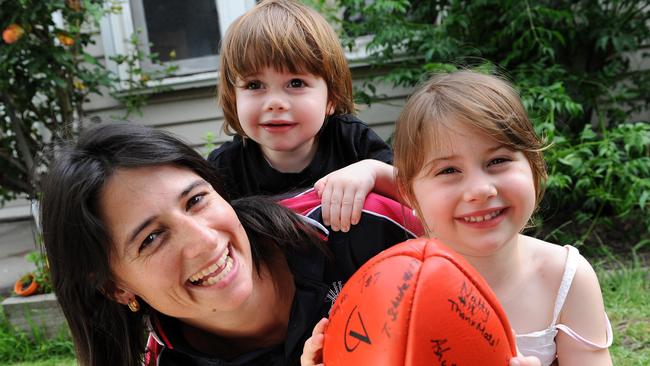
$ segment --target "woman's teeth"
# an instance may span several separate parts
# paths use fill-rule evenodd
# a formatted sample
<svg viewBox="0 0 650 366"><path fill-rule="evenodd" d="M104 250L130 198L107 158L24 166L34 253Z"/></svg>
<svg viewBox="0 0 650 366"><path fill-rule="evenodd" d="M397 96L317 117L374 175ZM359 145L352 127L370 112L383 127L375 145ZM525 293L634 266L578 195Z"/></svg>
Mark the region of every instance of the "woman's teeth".
<svg viewBox="0 0 650 366"><path fill-rule="evenodd" d="M477 216L463 217L464 222L480 222L489 220L499 215L502 211L503 210L497 210L483 216Z"/></svg>
<svg viewBox="0 0 650 366"><path fill-rule="evenodd" d="M229 254L229 249L227 248L220 258L214 264L207 268L191 276L189 279L190 282L195 285L207 286L216 283L225 277L232 269L233 265L233 261ZM210 277L204 280L204 278L213 274L219 270L220 269L222 270L215 276Z"/></svg>

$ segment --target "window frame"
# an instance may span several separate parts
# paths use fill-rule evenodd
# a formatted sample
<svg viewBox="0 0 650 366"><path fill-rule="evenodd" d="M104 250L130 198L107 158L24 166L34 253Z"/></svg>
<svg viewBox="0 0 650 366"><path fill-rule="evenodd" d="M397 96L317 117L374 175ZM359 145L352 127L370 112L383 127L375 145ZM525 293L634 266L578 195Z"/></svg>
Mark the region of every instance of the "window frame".
<svg viewBox="0 0 650 366"><path fill-rule="evenodd" d="M142 0L128 0L123 2L121 11L116 14L110 13L100 21L100 31L103 45L106 64L109 69L117 74L122 82L119 89L128 91L128 65L118 65L110 59L111 56L132 54L134 50L129 41L137 29L131 3L137 2L142 9ZM214 64L214 68L206 69L198 72L174 75L162 80L157 81L157 85L163 85L175 89L182 89L213 85L218 77L218 55L195 58L191 60L210 62ZM226 0L215 0L222 38L230 24L237 18L256 4L256 0L242 0L238 1ZM144 68L149 65L137 65ZM148 48L144 53L148 53Z"/></svg>

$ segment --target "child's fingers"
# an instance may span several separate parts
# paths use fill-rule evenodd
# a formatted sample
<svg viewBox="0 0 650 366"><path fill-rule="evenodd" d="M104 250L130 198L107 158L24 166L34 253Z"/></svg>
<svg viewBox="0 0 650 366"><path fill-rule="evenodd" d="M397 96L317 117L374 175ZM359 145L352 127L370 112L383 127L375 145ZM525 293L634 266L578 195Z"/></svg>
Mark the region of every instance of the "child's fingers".
<svg viewBox="0 0 650 366"><path fill-rule="evenodd" d="M353 187L347 187L344 193L341 206L340 219L340 227L342 232L348 232L351 224L356 194L357 194L357 190Z"/></svg>
<svg viewBox="0 0 650 366"><path fill-rule="evenodd" d="M329 200L329 225L333 231L339 231L340 227L340 220L341 206L344 192L339 188L332 188Z"/></svg>
<svg viewBox="0 0 650 366"><path fill-rule="evenodd" d="M327 318L322 318L315 326L312 332L312 335L321 334L319 333L324 333L329 323L329 319Z"/></svg>
<svg viewBox="0 0 650 366"><path fill-rule="evenodd" d="M314 189L316 192L319 198L322 198L323 192L327 184L328 177L326 176L317 181L314 185Z"/></svg>
<svg viewBox="0 0 650 366"><path fill-rule="evenodd" d="M526 357L519 355L518 357L514 357L510 359L509 364L509 366L541 366L541 364L540 360L536 357L530 356Z"/></svg>
<svg viewBox="0 0 650 366"><path fill-rule="evenodd" d="M322 358L322 351L324 340L324 333L319 333L311 336L305 343L302 354L300 359L302 366L310 366L314 365L321 364Z"/></svg>
<svg viewBox="0 0 650 366"><path fill-rule="evenodd" d="M331 184L323 187L321 199L321 212L323 220L323 224L326 226L330 226L330 208L332 189Z"/></svg>
<svg viewBox="0 0 650 366"><path fill-rule="evenodd" d="M355 193L353 204L351 220L351 225L356 225L359 223L361 216L366 197L367 197L368 191L362 190L357 190Z"/></svg>

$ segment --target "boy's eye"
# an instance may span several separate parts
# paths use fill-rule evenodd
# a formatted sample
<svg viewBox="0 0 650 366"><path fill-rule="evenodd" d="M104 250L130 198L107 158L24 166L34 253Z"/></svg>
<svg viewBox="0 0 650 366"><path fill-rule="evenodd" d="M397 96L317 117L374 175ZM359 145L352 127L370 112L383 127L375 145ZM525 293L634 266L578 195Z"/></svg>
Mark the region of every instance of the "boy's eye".
<svg viewBox="0 0 650 366"><path fill-rule="evenodd" d="M246 89L251 90L256 90L261 88L261 84L259 81L255 80L254 81L250 81L246 82L245 87Z"/></svg>
<svg viewBox="0 0 650 366"><path fill-rule="evenodd" d="M289 82L289 86L293 88L300 88L305 86L305 82L301 79L299 79L295 78L297 79L293 79Z"/></svg>

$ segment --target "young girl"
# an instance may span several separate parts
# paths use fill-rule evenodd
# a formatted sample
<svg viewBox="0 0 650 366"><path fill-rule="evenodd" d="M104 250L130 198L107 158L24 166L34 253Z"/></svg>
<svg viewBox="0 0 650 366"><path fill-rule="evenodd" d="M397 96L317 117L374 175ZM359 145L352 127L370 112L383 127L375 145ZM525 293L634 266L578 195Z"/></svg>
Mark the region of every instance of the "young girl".
<svg viewBox="0 0 650 366"><path fill-rule="evenodd" d="M605 312L597 277L588 262L571 246L559 246L521 234L541 199L546 172L541 152L543 145L536 135L516 91L506 82L496 77L467 71L435 76L410 97L397 123L394 146L398 188L422 220L429 236L437 238L464 256L485 278L501 302L517 335L518 350L524 355L538 357L543 365L550 365L557 359L559 365L608 365L612 363L608 350L612 340L611 326Z"/></svg>
<svg viewBox="0 0 650 366"><path fill-rule="evenodd" d="M326 224L331 223L332 229L346 231L358 221L365 197L375 184L375 177L382 174L392 174L392 153L388 145L367 126L351 114L354 110L351 76L342 47L334 31L324 18L312 9L291 0L270 0L262 2L234 22L227 31L221 47L221 61L218 100L224 112L224 132L235 135L233 142L227 142L211 153L208 159L224 179L224 187L231 198L261 194L274 195L313 185L322 178L316 187L323 200L323 214ZM327 176L328 174L360 161L350 169Z"/></svg>

